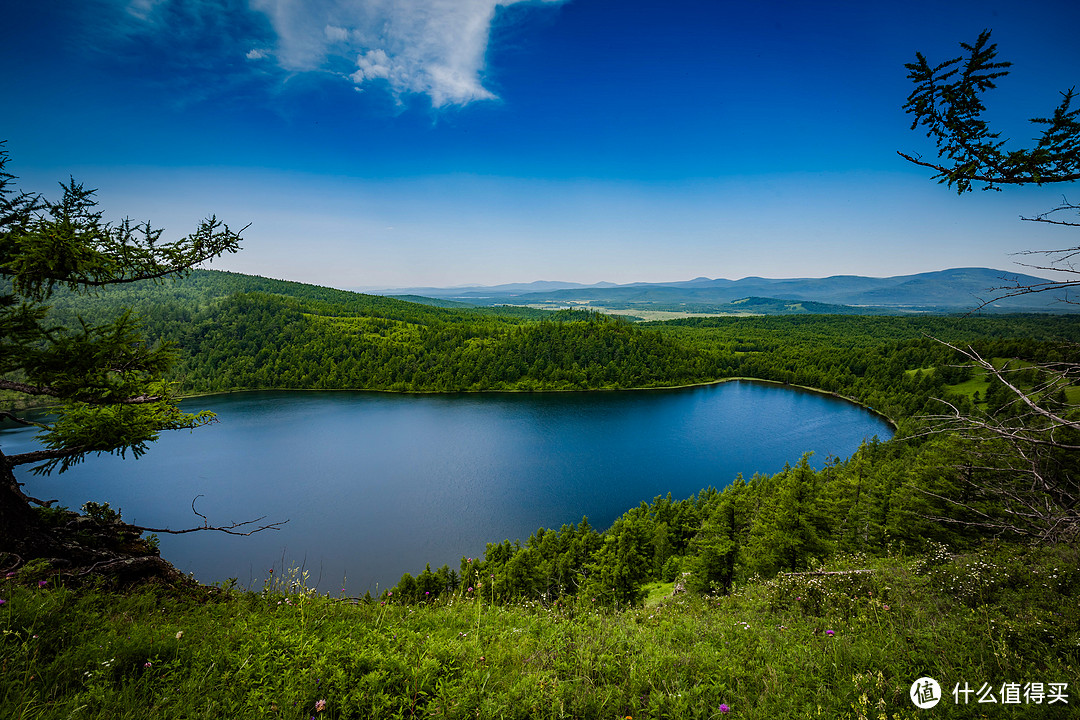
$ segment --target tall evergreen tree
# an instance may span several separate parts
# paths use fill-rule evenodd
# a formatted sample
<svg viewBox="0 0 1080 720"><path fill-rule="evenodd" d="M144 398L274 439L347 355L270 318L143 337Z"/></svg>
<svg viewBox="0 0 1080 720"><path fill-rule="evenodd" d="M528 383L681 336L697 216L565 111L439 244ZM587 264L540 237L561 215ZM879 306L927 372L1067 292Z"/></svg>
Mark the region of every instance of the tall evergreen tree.
<svg viewBox="0 0 1080 720"><path fill-rule="evenodd" d="M62 327L51 320L46 302L58 287L89 295L102 287L182 275L191 268L227 252L237 252L241 237L213 216L203 221L189 237L166 242L160 229L126 220L114 224L104 221L92 191L72 180L62 184L62 198L57 201L14 188L14 176L6 172L9 153L0 145L0 334L0 388L26 405L47 403L54 412L51 420L33 419L25 412L2 411L6 420L40 429L41 450L12 454L0 453L0 552L14 556L17 563L34 557L71 556L71 547L58 548L52 526L42 522L32 505L49 505L24 492L13 471L20 465L33 465L35 473L63 472L93 452L140 456L163 430L197 427L213 420L212 413L181 413L162 378L174 360L169 346L144 342L135 316L128 310L110 321L97 324L80 320L72 327Z"/></svg>

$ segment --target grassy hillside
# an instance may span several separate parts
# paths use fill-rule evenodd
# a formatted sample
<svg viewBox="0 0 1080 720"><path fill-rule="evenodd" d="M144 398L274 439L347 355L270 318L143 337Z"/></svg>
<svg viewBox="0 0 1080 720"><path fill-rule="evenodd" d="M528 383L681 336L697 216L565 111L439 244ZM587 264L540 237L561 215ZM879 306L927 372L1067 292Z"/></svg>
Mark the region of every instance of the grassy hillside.
<svg viewBox="0 0 1080 720"><path fill-rule="evenodd" d="M1074 548L1032 551L1000 546L976 556L938 553L925 557L839 557L821 569L842 574L802 574L748 582L726 596L677 595L641 608L597 609L590 602L493 605L483 599L484 589L423 605L315 597L295 578L269 577L261 592L223 591L212 597L152 588L123 595L69 590L27 578L0 581L0 665L0 715L6 718L415 718L842 718L1065 718L1075 709L1080 662L1080 557ZM1044 683L1042 703L1020 700L1016 705L956 704L951 690L988 683L998 696L1004 683ZM907 697L913 681L926 675L938 680L946 697L931 711L918 711ZM1052 684L1065 683L1068 705L1051 701Z"/></svg>

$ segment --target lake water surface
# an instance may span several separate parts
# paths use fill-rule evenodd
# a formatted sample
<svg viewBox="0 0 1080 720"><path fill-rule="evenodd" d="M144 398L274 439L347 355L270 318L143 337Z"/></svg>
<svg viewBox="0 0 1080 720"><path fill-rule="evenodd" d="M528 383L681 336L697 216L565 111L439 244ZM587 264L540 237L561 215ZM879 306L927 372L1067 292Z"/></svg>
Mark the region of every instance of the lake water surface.
<svg viewBox="0 0 1080 720"><path fill-rule="evenodd" d="M269 569L304 565L323 591L358 593L394 585L401 574L447 563L456 569L462 556L481 556L487 542L528 538L538 527L557 528L585 517L600 531L627 509L669 492L679 500L710 486L722 488L738 474L775 473L810 450L819 468L828 456L849 457L864 439L892 437L890 425L868 410L827 395L750 382L661 391L415 395L351 392L254 392L184 400L184 411L214 410L220 422L191 432L166 432L140 460L93 456L63 475L36 478L24 468L17 473L32 496L56 499L75 510L88 499L121 508L125 520L144 526L180 528L202 524L191 511L191 502L216 525L267 515L267 521L289 520L281 529L241 538L210 532L161 537L162 556L205 583L235 577L243 584L258 587ZM8 454L35 448L32 429L0 431L0 442Z"/></svg>

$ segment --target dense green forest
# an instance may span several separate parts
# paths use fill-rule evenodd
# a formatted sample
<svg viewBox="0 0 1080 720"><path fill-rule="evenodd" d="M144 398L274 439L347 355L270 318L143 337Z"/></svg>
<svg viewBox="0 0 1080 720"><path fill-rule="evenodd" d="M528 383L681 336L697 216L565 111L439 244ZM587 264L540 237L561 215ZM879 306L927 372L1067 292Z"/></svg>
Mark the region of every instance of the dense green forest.
<svg viewBox="0 0 1080 720"><path fill-rule="evenodd" d="M1061 353L1059 341L1080 342L1080 320L1070 316L1039 315L976 317L795 316L699 318L642 324L584 311L545 311L513 307L443 308L295 283L221 272L199 271L182 280L159 285L144 283L109 289L90 299L58 292L50 301L57 321L76 327L76 312L93 323L137 307L150 338L173 343L180 359L171 377L181 394L246 389L374 389L404 391L559 390L674 386L742 376L816 388L855 399L895 419L919 413L929 399L970 378L970 371L956 367L956 354L938 340L976 346L984 356L1051 360Z"/></svg>

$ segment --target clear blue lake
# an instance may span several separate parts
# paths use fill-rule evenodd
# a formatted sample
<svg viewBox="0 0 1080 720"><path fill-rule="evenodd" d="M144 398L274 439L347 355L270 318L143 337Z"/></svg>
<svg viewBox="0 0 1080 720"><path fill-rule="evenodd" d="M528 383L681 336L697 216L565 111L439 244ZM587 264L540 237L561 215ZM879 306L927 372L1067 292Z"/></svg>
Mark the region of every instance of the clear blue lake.
<svg viewBox="0 0 1080 720"><path fill-rule="evenodd" d="M33 476L25 466L16 471L30 494L77 509L86 501L108 502L134 524L177 529L202 524L191 505L219 525L266 516L264 522L289 521L280 528L241 538L212 532L160 536L162 556L205 583L233 578L257 590L270 571L302 566L323 592L357 594L391 587L403 573L448 564L456 570L462 557L482 556L486 543L527 538L540 527L556 529L586 517L600 531L629 508L670 492L675 500L690 497L706 487L723 488L739 474L774 473L813 451L812 464L820 468L829 457L849 458L865 439L890 439L892 426L870 410L829 395L762 383L736 381L682 389L605 392L420 395L361 392L248 392L183 400L184 411L214 410L219 422L196 430L165 433L139 460L94 455L62 475ZM0 443L8 454L35 449L34 429L0 430Z"/></svg>

